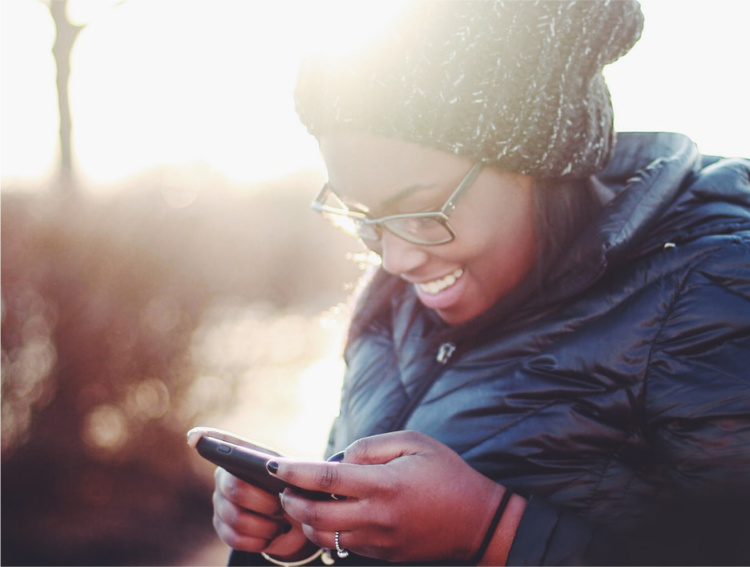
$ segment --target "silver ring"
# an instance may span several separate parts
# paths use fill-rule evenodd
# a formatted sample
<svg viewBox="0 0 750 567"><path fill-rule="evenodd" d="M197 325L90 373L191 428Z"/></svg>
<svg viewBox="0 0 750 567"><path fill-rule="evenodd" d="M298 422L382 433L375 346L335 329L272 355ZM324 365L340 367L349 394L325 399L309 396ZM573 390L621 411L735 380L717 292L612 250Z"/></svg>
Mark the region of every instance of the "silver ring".
<svg viewBox="0 0 750 567"><path fill-rule="evenodd" d="M336 530L334 538L334 542L336 549L338 557L342 559L348 557L349 551L345 549L340 546L340 532Z"/></svg>

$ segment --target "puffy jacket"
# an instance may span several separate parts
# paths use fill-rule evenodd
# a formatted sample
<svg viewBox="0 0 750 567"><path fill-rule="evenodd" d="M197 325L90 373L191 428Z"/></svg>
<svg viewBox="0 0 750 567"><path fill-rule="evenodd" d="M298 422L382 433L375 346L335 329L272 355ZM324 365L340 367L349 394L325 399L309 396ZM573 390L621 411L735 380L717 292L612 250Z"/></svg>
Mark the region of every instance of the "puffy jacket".
<svg viewBox="0 0 750 567"><path fill-rule="evenodd" d="M750 563L750 519L750 377L750 162L701 157L692 141L677 134L619 134L614 159L597 178L615 192L596 222L587 227L547 276L544 293L523 299L510 295L478 331L468 334L444 327L407 286L393 297L391 307L348 344L345 354L347 364L340 413L332 431L329 451L339 450L361 437L404 428L424 432L453 448L476 470L530 499L509 555L509 564L687 564ZM368 562L352 555L350 561Z"/></svg>
<svg viewBox="0 0 750 567"><path fill-rule="evenodd" d="M750 502L750 191L750 161L702 158L691 140L677 134L619 134L614 158L598 178L617 194L550 273L543 294L517 306L506 302L487 325L471 336L450 335L408 288L393 298L392 309L348 345L341 412L332 432L330 451L342 449L358 438L399 428L422 431L449 445L479 472L531 498L510 553L510 564L587 563L750 563L750 520L736 526L734 502ZM693 547L689 536L714 539ZM623 536L624 548L609 536Z"/></svg>

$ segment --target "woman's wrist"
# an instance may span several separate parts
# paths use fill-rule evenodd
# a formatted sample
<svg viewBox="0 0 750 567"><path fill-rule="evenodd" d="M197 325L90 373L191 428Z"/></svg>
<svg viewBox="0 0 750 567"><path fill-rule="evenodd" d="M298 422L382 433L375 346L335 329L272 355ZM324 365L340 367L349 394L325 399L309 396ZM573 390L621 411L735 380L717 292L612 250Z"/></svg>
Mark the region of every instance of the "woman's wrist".
<svg viewBox="0 0 750 567"><path fill-rule="evenodd" d="M503 492L498 505L497 505L493 516L478 549L472 557L470 562L478 564L485 555L496 530L503 516L510 499L513 494L508 488L505 488Z"/></svg>
<svg viewBox="0 0 750 567"><path fill-rule="evenodd" d="M495 529L490 536L486 550L482 557L477 560L477 565L505 565L507 561L508 555L517 529L526 506L526 499L516 494L512 494L509 499Z"/></svg>

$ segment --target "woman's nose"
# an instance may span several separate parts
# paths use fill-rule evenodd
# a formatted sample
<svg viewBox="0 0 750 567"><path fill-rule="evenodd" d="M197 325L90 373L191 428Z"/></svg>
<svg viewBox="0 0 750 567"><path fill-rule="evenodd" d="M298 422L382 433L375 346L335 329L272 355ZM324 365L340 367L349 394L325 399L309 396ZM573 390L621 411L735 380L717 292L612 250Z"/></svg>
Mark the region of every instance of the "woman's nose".
<svg viewBox="0 0 750 567"><path fill-rule="evenodd" d="M427 261L428 257L425 247L408 242L386 230L383 230L380 245L380 252L383 269L389 273L397 276L405 274L419 267Z"/></svg>

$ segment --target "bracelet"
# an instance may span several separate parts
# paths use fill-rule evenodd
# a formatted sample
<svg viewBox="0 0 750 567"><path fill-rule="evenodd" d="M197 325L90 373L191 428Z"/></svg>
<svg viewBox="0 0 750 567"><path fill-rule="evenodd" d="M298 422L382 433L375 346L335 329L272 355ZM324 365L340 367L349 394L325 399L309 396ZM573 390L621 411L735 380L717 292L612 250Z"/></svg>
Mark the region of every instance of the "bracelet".
<svg viewBox="0 0 750 567"><path fill-rule="evenodd" d="M494 535L496 529L501 519L513 493L507 488L506 488L504 493L494 515L490 525L478 550L471 560L471 564L478 564L485 554Z"/></svg>
<svg viewBox="0 0 750 567"><path fill-rule="evenodd" d="M321 556L324 550L322 548L317 550L314 554L304 559L298 561L290 562L286 562L275 559L263 552L261 552L262 557L267 561L275 565L283 567L298 567L306 565L312 562L320 556Z"/></svg>

